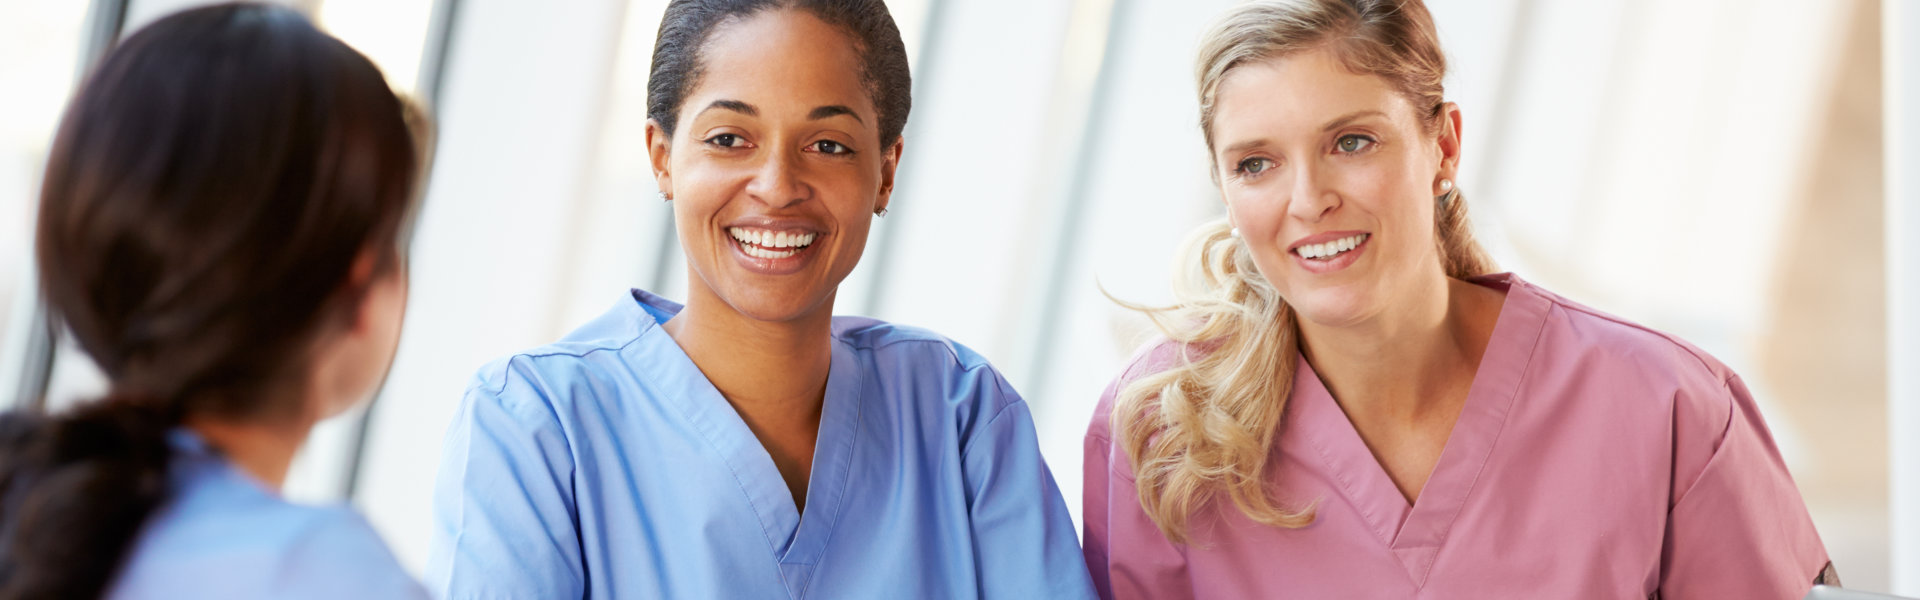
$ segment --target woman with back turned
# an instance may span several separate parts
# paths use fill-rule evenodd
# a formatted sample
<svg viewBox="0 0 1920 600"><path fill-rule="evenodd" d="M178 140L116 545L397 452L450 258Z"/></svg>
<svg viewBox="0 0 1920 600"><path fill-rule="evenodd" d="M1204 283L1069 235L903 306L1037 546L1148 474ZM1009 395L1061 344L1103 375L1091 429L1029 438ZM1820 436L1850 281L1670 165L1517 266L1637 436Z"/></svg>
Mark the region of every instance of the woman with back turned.
<svg viewBox="0 0 1920 600"><path fill-rule="evenodd" d="M1583 306L1495 268L1470 234L1465 197L1455 183L1462 155L1462 111L1443 96L1445 65L1433 20L1420 0L1261 0L1236 7L1204 38L1197 67L1201 127L1228 219L1198 230L1186 266L1194 283L1171 310L1151 311L1170 339L1146 349L1108 389L1086 435L1085 552L1097 586L1106 598L1692 598L1797 599L1830 574L1825 550L1745 385L1727 366L1682 340Z"/></svg>
<svg viewBox="0 0 1920 600"><path fill-rule="evenodd" d="M293 458L315 421L341 412L372 394L393 358L406 298L404 237L424 157L405 109L374 65L288 8L233 3L165 17L131 36L106 56L73 99L52 150L42 191L35 252L48 304L111 380L110 395L59 415L12 413L0 418L0 598L416 598L425 596L363 519L348 509L292 505L277 493Z"/></svg>

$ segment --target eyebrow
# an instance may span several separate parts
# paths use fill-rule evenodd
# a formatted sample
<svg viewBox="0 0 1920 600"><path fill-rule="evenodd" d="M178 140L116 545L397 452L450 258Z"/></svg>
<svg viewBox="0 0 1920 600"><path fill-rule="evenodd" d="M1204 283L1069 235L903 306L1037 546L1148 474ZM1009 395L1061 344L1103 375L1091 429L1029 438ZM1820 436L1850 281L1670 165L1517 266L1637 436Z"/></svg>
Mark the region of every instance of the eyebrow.
<svg viewBox="0 0 1920 600"><path fill-rule="evenodd" d="M1268 145L1269 141L1265 138L1254 139L1237 142L1225 148L1221 153L1227 155L1236 154L1242 151L1253 148Z"/></svg>
<svg viewBox="0 0 1920 600"><path fill-rule="evenodd" d="M1329 131L1343 127L1353 122L1366 117L1375 116L1386 117L1385 113L1379 110L1362 110L1343 116L1328 123L1323 129L1323 131Z"/></svg>
<svg viewBox="0 0 1920 600"><path fill-rule="evenodd" d="M852 109L844 105L827 105L814 108L808 115L808 120L819 120L839 116L847 116L864 124L864 120ZM754 117L759 116L759 111L755 106L739 100L721 99L710 103L700 114L717 109L730 111Z"/></svg>
<svg viewBox="0 0 1920 600"><path fill-rule="evenodd" d="M758 112L757 108L750 104L738 100L722 99L713 102L701 111L700 114L716 109L727 110L743 114L749 116L758 116Z"/></svg>
<svg viewBox="0 0 1920 600"><path fill-rule="evenodd" d="M864 123L860 116L850 108L843 105L827 105L814 108L808 115L808 120L819 120L842 115L850 117L859 122Z"/></svg>

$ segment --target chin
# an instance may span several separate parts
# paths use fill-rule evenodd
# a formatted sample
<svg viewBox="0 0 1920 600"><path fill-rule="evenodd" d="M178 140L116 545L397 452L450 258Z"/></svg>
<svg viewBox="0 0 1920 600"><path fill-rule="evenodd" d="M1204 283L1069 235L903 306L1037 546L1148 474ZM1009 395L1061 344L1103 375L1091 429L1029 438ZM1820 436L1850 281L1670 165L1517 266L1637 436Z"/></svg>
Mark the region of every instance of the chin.
<svg viewBox="0 0 1920 600"><path fill-rule="evenodd" d="M1374 312L1375 301L1372 294L1346 287L1297 290L1285 299L1294 310L1299 320L1326 327L1340 327L1359 323Z"/></svg>
<svg viewBox="0 0 1920 600"><path fill-rule="evenodd" d="M742 315L759 321L772 322L792 321L809 315L823 307L830 309L835 290L789 289L803 286L767 286L738 282L729 290L719 294L726 304Z"/></svg>

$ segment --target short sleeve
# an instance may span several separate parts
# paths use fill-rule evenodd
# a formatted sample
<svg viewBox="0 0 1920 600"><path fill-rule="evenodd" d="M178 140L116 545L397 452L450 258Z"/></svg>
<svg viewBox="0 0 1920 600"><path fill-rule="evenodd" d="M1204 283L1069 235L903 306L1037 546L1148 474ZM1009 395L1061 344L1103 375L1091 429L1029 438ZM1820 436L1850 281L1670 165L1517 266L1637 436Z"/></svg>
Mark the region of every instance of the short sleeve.
<svg viewBox="0 0 1920 600"><path fill-rule="evenodd" d="M274 580L272 597L291 599L320 599L350 598L374 600L424 600L428 597L425 590L399 564L381 538L361 516L340 508L314 524L289 549Z"/></svg>
<svg viewBox="0 0 1920 600"><path fill-rule="evenodd" d="M1192 598L1192 591L1184 552L1165 537L1141 507L1130 469L1123 458L1117 458L1108 425L1112 407L1120 389L1143 363L1168 352L1144 353L1104 391L1085 437L1083 483L1084 556L1097 592L1103 600L1160 599Z"/></svg>
<svg viewBox="0 0 1920 600"><path fill-rule="evenodd" d="M1004 405L983 425L976 428L966 443L961 460L969 502L969 517L981 598L996 599L1033 598L1068 599L1094 597L1080 555L1071 518L1061 494L1039 450L1035 428L1027 406L998 374L979 366L992 381L982 387L983 393L1000 396L980 400Z"/></svg>
<svg viewBox="0 0 1920 600"><path fill-rule="evenodd" d="M1738 377L1730 377L1718 389L1682 390L1675 403L1675 481L1662 559L1660 597L1667 600L1710 598L1801 599L1829 560L1798 491L1747 389Z"/></svg>
<svg viewBox="0 0 1920 600"><path fill-rule="evenodd" d="M572 486L573 464L566 436L545 397L509 369L497 393L481 382L469 388L445 439L434 495L434 523L426 581L437 595L447 598L583 598L587 582L579 538Z"/></svg>

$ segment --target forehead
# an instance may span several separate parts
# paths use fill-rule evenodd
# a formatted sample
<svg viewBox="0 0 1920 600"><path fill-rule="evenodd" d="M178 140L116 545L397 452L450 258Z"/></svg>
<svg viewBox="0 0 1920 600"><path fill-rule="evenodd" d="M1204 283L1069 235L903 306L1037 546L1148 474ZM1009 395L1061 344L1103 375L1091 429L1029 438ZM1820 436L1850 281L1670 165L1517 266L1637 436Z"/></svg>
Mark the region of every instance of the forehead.
<svg viewBox="0 0 1920 600"><path fill-rule="evenodd" d="M1251 62L1229 70L1216 90L1214 131L1217 141L1231 143L1228 138L1309 133L1318 133L1327 122L1359 111L1376 110L1386 113L1396 125L1412 125L1413 116L1410 103L1382 77L1351 72L1330 50L1311 50L1290 55Z"/></svg>
<svg viewBox="0 0 1920 600"><path fill-rule="evenodd" d="M701 47L699 75L682 108L695 110L716 99L740 100L766 111L780 112L782 106L804 111L823 105L845 105L860 113L866 122L873 122L874 107L861 77L862 62L854 40L843 31L804 11L777 8L719 24Z"/></svg>

